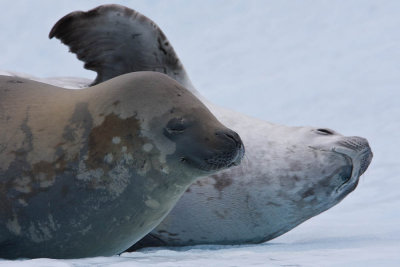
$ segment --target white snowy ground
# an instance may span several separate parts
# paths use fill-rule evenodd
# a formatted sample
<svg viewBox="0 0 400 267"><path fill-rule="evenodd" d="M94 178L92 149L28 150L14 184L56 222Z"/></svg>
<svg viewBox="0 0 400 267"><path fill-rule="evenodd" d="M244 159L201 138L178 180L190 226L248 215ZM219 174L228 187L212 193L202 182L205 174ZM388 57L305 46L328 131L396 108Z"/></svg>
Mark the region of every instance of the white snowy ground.
<svg viewBox="0 0 400 267"><path fill-rule="evenodd" d="M305 223L281 237L261 245L227 246L203 246L174 249L165 248L145 250L113 257L70 260L41 259L17 261L0 260L0 266L302 266L400 266L400 118L400 1L367 0L287 1L170 1L114 1L135 9L152 18L165 32L184 64L193 82L202 94L216 103L272 122L290 125L308 125L332 128L346 135L358 135L368 138L374 153L372 164L361 180L358 188L337 206ZM29 1L14 0L0 5L0 69L22 72L42 77L55 76L77 76L93 78L93 73L82 70L82 64L57 41L46 39L50 28L60 17L73 10L86 10L107 2L99 1L55 1L51 0Z"/></svg>

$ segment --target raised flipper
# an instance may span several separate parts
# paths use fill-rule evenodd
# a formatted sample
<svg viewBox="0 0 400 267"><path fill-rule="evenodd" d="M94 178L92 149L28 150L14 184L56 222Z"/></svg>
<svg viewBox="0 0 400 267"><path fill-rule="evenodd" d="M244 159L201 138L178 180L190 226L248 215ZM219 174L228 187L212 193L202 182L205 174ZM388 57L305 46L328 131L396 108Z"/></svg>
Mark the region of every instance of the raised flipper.
<svg viewBox="0 0 400 267"><path fill-rule="evenodd" d="M97 76L92 86L112 78L126 73L140 71L154 71L166 74L190 89L194 89L182 65L173 48L160 28L151 20L138 12L123 6L113 4L111 5L103 5L86 12L76 11L68 14L59 20L50 31L49 38L56 37L69 47L71 52L76 53L78 58L85 63L84 68L97 72Z"/></svg>

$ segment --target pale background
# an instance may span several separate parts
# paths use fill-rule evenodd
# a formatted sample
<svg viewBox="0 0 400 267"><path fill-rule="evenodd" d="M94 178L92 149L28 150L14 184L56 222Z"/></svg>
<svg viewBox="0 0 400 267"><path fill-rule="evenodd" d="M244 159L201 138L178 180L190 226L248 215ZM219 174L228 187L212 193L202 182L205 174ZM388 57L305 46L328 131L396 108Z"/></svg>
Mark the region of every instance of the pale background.
<svg viewBox="0 0 400 267"><path fill-rule="evenodd" d="M113 1L139 11L152 19L162 28L184 64L194 85L202 94L215 103L272 122L289 125L327 127L348 135L356 135L368 138L374 154L373 161L356 190L337 206L307 222L281 237L261 245L247 246L206 246L185 248L180 251L166 249L148 250L116 257L69 261L39 260L10 262L0 260L0 266L105 266L126 264L126 266L253 266L400 266L400 87L400 1L365 0L303 1L164 1ZM95 78L94 73L82 69L83 65L57 40L49 40L47 36L53 24L64 15L74 10L87 10L109 1L55 1L51 0L23 1L0 1L0 69L25 73L39 77L60 76L76 76Z"/></svg>

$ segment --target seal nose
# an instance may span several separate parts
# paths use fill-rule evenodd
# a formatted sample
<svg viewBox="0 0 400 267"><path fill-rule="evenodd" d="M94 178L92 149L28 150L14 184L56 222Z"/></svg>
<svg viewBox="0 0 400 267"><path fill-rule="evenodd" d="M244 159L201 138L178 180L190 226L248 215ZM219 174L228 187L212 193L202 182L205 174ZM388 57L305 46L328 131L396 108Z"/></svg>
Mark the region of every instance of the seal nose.
<svg viewBox="0 0 400 267"><path fill-rule="evenodd" d="M235 132L229 129L224 130L215 132L217 133L214 134L219 137L225 141L226 145L231 146L232 146L235 148L239 148L243 147L243 144L241 139L239 135Z"/></svg>
<svg viewBox="0 0 400 267"><path fill-rule="evenodd" d="M366 171L370 164L373 158L373 154L368 142L365 138L355 136L353 137L349 137L339 142L340 147L336 149L337 151L347 155L351 158L353 163L354 167L358 167L358 176L362 175Z"/></svg>
<svg viewBox="0 0 400 267"><path fill-rule="evenodd" d="M216 132L217 137L218 136L225 141L225 143L228 147L229 151L231 149L232 159L230 166L233 165L239 165L244 155L245 151L243 143L239 135L235 132L229 129L224 130Z"/></svg>
<svg viewBox="0 0 400 267"><path fill-rule="evenodd" d="M224 137L231 141L235 144L235 147L241 147L243 144L239 135L235 132L231 130L228 130L221 133L223 137Z"/></svg>

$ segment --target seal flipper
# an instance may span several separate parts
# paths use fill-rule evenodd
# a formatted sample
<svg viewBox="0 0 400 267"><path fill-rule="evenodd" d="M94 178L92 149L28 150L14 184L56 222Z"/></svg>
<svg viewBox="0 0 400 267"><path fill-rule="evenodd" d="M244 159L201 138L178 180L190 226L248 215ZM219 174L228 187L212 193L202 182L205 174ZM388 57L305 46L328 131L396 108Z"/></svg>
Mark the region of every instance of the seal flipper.
<svg viewBox="0 0 400 267"><path fill-rule="evenodd" d="M173 48L160 28L151 20L138 12L123 6L112 4L110 5L103 5L86 12L76 11L68 14L59 20L53 27L49 34L49 38L55 37L68 46L71 52L76 53L78 58L85 63L84 68L97 72L97 76L92 86L122 74L139 71L154 71L166 74L188 88L194 89L182 65Z"/></svg>

